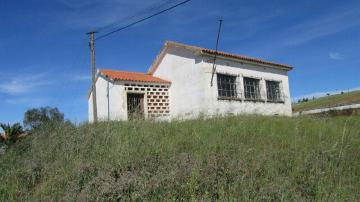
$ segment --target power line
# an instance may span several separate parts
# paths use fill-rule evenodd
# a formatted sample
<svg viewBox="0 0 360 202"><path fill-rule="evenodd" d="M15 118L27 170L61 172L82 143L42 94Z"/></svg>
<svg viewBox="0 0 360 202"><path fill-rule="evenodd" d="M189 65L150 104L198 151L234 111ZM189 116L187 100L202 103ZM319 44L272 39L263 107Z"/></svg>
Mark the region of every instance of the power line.
<svg viewBox="0 0 360 202"><path fill-rule="evenodd" d="M168 8L151 15L147 17L141 19L119 28L108 33L100 36L96 38L95 37L95 41L102 38L106 37L114 33L125 29L135 25L139 23L144 21L161 14L173 9L190 1L192 0L187 0L185 1L184 1Z"/></svg>
<svg viewBox="0 0 360 202"><path fill-rule="evenodd" d="M214 61L212 71L211 82L211 86L213 86L213 79L216 69L216 62L218 51L218 47L220 36L222 24L223 20L221 18L219 21L219 27L217 37L216 44L216 48L214 56Z"/></svg>
<svg viewBox="0 0 360 202"><path fill-rule="evenodd" d="M109 28L114 28L114 29L122 23L124 23L124 21L128 21L133 19L138 16L141 15L143 16L152 11L155 10L159 9L169 4L171 4L175 2L174 0L168 0L161 3L162 4L157 4L145 9L141 10L133 15L129 16L105 26L97 28L95 32L99 32Z"/></svg>

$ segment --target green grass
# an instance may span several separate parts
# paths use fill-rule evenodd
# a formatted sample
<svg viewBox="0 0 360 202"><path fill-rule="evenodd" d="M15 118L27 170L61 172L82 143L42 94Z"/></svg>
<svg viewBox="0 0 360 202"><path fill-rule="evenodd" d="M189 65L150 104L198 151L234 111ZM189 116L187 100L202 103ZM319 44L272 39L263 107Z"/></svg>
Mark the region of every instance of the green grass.
<svg viewBox="0 0 360 202"><path fill-rule="evenodd" d="M60 125L55 128L45 128L13 146L4 156L0 156L0 201L144 201L171 201L175 200L192 201L201 200L208 201L212 200L229 201L239 200L249 201L357 201L360 197L360 117L341 117L331 118L301 117L297 118L277 117L255 117L234 117L166 123L138 122L124 123L120 122L104 123L74 127L67 125Z"/></svg>
<svg viewBox="0 0 360 202"><path fill-rule="evenodd" d="M318 98L314 100L310 100L307 102L305 102L293 104L293 108L294 112L304 111L309 110L323 108L333 107L341 105L354 104L360 104L360 91L353 91L351 92L342 94L338 94L324 97Z"/></svg>

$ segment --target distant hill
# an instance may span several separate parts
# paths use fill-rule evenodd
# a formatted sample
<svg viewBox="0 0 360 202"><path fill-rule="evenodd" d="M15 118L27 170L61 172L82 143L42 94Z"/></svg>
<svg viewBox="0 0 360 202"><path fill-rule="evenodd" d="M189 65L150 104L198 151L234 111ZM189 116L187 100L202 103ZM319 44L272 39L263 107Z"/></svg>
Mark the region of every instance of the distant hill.
<svg viewBox="0 0 360 202"><path fill-rule="evenodd" d="M308 102L304 102L293 104L293 110L294 112L305 111L315 109L332 107L344 105L355 104L360 104L360 90L356 91L354 91L346 93L327 96L325 97L317 98L313 100L309 100Z"/></svg>

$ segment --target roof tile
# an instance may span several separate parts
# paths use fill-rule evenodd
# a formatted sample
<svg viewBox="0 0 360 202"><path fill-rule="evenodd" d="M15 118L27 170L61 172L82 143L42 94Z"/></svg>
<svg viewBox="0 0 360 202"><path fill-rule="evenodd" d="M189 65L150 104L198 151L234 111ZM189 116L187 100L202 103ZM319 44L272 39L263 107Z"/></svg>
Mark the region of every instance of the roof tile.
<svg viewBox="0 0 360 202"><path fill-rule="evenodd" d="M272 62L267 61L260 59L247 56L240 55L236 54L234 54L218 51L207 49L203 48L202 51L204 53L206 53L214 55L219 55L225 57L237 59L243 60L251 62L259 63L269 65L271 65L288 69L292 69L292 67L288 65Z"/></svg>
<svg viewBox="0 0 360 202"><path fill-rule="evenodd" d="M137 72L120 71L104 69L101 69L100 72L102 74L105 76L109 77L114 80L118 80L133 81L140 82L159 83L164 83L169 84L172 82L165 80L161 79L157 77L155 77L149 74Z"/></svg>
<svg viewBox="0 0 360 202"><path fill-rule="evenodd" d="M213 55L219 55L224 57L237 59L241 60L246 61L263 64L270 65L282 68L289 70L292 70L293 68L292 66L264 60L262 59L246 56L242 55L229 53L220 51L216 51L211 49L203 48L201 47L184 44L172 41L166 41L165 46L167 45L171 45L178 46L191 49L194 50L201 51L199 52Z"/></svg>

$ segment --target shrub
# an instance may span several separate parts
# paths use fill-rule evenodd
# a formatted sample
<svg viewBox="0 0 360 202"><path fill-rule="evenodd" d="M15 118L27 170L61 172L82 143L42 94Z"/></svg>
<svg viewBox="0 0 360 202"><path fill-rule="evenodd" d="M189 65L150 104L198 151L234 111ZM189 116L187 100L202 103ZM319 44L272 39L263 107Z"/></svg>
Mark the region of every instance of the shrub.
<svg viewBox="0 0 360 202"><path fill-rule="evenodd" d="M0 124L0 127L4 130L5 134L1 139L4 139L1 141L4 141L8 143L15 143L18 139L19 135L23 134L24 132L23 127L19 124L21 123L16 123L12 125L8 124Z"/></svg>
<svg viewBox="0 0 360 202"><path fill-rule="evenodd" d="M25 127L30 130L32 130L36 129L40 127L44 124L55 123L60 123L64 122L64 114L57 109L59 108L44 107L40 107L42 108L36 108L30 109L27 111L25 113L23 122Z"/></svg>

